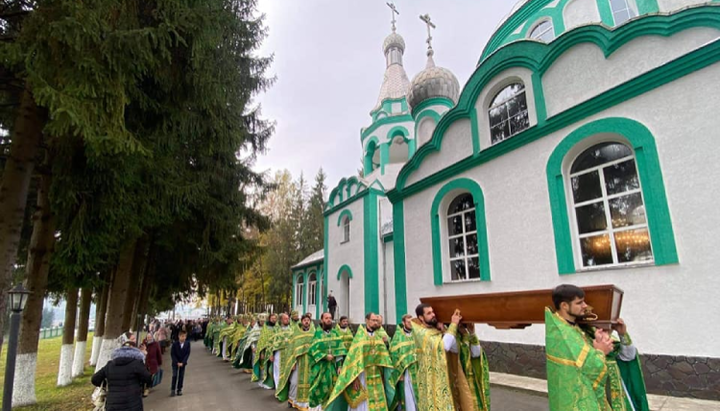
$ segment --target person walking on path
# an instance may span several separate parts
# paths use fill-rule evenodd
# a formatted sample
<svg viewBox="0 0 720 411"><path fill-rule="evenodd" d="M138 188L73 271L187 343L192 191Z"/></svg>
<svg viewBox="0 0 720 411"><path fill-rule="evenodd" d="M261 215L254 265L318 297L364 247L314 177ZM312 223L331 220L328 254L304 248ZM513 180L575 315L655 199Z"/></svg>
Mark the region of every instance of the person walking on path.
<svg viewBox="0 0 720 411"><path fill-rule="evenodd" d="M153 338L152 334L148 334L145 340L146 351L147 353L145 363L146 367L153 377L153 382L161 377L157 374L161 371L160 367L162 364L162 355L159 343ZM149 394L150 388L153 384L150 384L145 387L143 394L144 398Z"/></svg>
<svg viewBox="0 0 720 411"><path fill-rule="evenodd" d="M182 392L185 371L191 350L190 343L186 341L187 333L184 331L180 331L178 335L178 341L173 342L171 350L172 369L171 396L172 397L176 395L181 396Z"/></svg>
<svg viewBox="0 0 720 411"><path fill-rule="evenodd" d="M111 355L111 359L108 363L92 376L91 381L93 385L100 387L107 380L107 394L105 406L105 411L143 411L142 388L143 384L151 384L152 376L143 363L144 356L140 350L134 347L130 333L125 333L118 337L122 346L114 350Z"/></svg>
<svg viewBox="0 0 720 411"><path fill-rule="evenodd" d="M335 319L335 314L337 307L337 302L335 298L332 294L331 290L327 298L328 300L328 309L330 313L333 320Z"/></svg>

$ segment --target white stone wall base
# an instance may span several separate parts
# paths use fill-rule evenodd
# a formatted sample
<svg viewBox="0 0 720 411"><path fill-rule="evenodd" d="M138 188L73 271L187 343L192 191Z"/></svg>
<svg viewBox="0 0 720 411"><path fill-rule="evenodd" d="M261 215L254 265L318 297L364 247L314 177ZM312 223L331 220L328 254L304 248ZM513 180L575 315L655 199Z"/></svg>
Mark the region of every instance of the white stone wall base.
<svg viewBox="0 0 720 411"><path fill-rule="evenodd" d="M99 351L95 372L99 371L103 367L104 367L111 358L111 354L114 349L119 347L119 343L113 338L107 339L103 338L101 347Z"/></svg>
<svg viewBox="0 0 720 411"><path fill-rule="evenodd" d="M102 343L103 340L101 336L100 336L96 338L94 336L93 341L90 362L91 367L96 365L99 353Z"/></svg>
<svg viewBox="0 0 720 411"><path fill-rule="evenodd" d="M86 340L81 342L76 342L75 347L75 352L73 358L71 377L74 379L75 378L83 375L84 371L85 359L85 353L87 344Z"/></svg>
<svg viewBox="0 0 720 411"><path fill-rule="evenodd" d="M31 405L37 402L35 391L35 378L37 358L37 353L30 353L26 354L19 354L16 358L16 368L13 386L12 407Z"/></svg>
<svg viewBox="0 0 720 411"><path fill-rule="evenodd" d="M63 344L61 348L61 354L60 358L58 375L57 384L60 387L69 385L72 381L72 377L73 345L71 344Z"/></svg>

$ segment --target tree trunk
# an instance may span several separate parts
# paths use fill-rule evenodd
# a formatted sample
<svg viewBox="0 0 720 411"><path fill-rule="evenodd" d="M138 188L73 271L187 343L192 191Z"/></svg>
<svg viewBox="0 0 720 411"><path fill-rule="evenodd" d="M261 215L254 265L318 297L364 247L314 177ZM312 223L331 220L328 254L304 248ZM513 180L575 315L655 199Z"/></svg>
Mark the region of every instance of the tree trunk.
<svg viewBox="0 0 720 411"><path fill-rule="evenodd" d="M92 287L84 287L81 292L80 312L79 319L77 339L75 347L75 353L73 358L72 371L71 376L73 379L83 375L84 371L86 347L87 341L90 310L92 301Z"/></svg>
<svg viewBox="0 0 720 411"><path fill-rule="evenodd" d="M65 320L63 328L62 344L57 383L57 386L61 387L69 385L72 381L73 348L78 302L78 288L72 287L67 291L66 301Z"/></svg>
<svg viewBox="0 0 720 411"><path fill-rule="evenodd" d="M130 279L135 251L136 239L128 242L121 252L118 263L109 293L103 340L96 366L96 371L103 367L109 361L111 352L118 347L117 338L125 331L122 327L124 306L130 286Z"/></svg>
<svg viewBox="0 0 720 411"><path fill-rule="evenodd" d="M30 292L22 318L20 331L12 402L13 406L31 405L36 403L35 386L35 379L39 334L42 318L43 303L47 287L50 261L55 242L55 219L51 212L48 196L51 180L50 175L43 175L40 179L37 198L37 207L33 217L34 221L26 268L27 280L27 287Z"/></svg>
<svg viewBox="0 0 720 411"><path fill-rule="evenodd" d="M142 277L145 270L145 264L147 260L147 249L149 244L146 235L137 241L136 245L131 274L129 291L126 300L123 313L123 318L122 329L125 331L135 328L136 318L132 317L136 300L138 299L142 282Z"/></svg>
<svg viewBox="0 0 720 411"><path fill-rule="evenodd" d="M135 319L136 327L138 327L138 315L144 322L145 316L147 313L147 305L150 294L150 291L152 287L152 270L150 269L150 265L149 254L148 256L148 262L145 266L145 274L144 272L142 283L137 301L135 310L136 314ZM141 326L145 324L144 323L139 325ZM142 329L140 327L140 332Z"/></svg>
<svg viewBox="0 0 720 411"><path fill-rule="evenodd" d="M30 91L27 86L21 95L19 107L11 136L11 143L10 154L7 158L0 184L0 297L0 330L4 330L4 323L6 319L7 293L11 287L12 276L20 239L28 192L35 165L35 161L42 138L42 131L44 124L44 110L37 107ZM0 332L0 355L2 354L3 332Z"/></svg>
<svg viewBox="0 0 720 411"><path fill-rule="evenodd" d="M104 281L96 307L95 328L93 339L93 345L91 354L90 365L95 366L96 365L99 353L102 343L102 338L104 334L105 324L105 318L107 310L107 306L109 290L112 279L112 270L105 275Z"/></svg>

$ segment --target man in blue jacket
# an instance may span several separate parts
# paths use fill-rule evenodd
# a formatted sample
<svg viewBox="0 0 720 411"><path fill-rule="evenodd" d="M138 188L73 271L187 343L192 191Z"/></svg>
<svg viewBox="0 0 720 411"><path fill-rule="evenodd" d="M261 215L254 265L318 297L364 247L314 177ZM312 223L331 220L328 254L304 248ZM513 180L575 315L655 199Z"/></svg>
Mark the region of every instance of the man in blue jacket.
<svg viewBox="0 0 720 411"><path fill-rule="evenodd" d="M187 335L185 331L179 331L178 340L174 341L171 349L172 371L171 397L176 395L181 396L182 392L185 371L191 350L190 343L186 341Z"/></svg>

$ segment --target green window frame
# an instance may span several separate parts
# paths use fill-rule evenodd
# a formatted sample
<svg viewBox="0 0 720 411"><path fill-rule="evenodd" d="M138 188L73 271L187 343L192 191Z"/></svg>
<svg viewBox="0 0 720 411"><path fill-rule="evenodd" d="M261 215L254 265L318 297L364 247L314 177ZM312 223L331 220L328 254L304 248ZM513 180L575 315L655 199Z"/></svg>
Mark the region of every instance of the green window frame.
<svg viewBox="0 0 720 411"><path fill-rule="evenodd" d="M474 200L478 241L478 252L480 271L480 281L491 281L486 218L485 215L484 194L479 184L468 178L459 178L446 183L437 193L432 204L431 213L431 227L434 282L435 286L441 286L446 283L443 273L443 268L445 261L443 261L442 244L443 235L441 228L440 218L446 214L446 210L440 210L440 206L448 195L453 194L453 198L463 192L470 193ZM460 284L469 281L478 281L476 280L465 280L461 281L446 282Z"/></svg>
<svg viewBox="0 0 720 411"><path fill-rule="evenodd" d="M561 141L550 156L547 166L547 178L555 242L555 248L559 274L564 275L588 271L575 268L575 246L570 224L570 212L566 194L566 181L564 169L568 153L578 144L589 138L603 134L615 134L624 138L634 152L646 211L647 224L649 228L655 266L674 264L679 262L671 219L655 139L647 127L635 120L614 117L597 120L580 126ZM592 270L602 270L601 266ZM616 265L607 268L617 269Z"/></svg>

